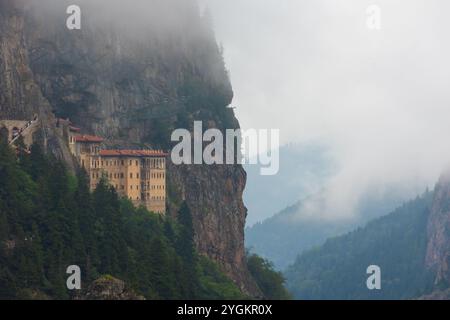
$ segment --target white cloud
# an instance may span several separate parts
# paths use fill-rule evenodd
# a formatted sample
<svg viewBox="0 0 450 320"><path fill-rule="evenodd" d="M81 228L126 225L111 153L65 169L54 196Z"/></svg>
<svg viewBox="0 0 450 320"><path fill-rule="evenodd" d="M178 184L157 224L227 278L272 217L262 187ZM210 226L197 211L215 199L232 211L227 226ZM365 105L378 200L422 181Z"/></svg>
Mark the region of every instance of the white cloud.
<svg viewBox="0 0 450 320"><path fill-rule="evenodd" d="M283 143L321 139L333 146L333 153L341 169L327 186L327 213L348 214L362 195L371 190L383 191L398 187L410 196L434 182L450 160L450 89L450 44L448 39L450 3L444 0L420 1L381 0L377 1L353 0L342 1L326 0L206 0L214 16L217 38L224 44L226 61L232 78L238 117L243 128L281 128L281 139ZM371 4L378 4L382 11L381 31L372 31L366 28L366 8Z"/></svg>

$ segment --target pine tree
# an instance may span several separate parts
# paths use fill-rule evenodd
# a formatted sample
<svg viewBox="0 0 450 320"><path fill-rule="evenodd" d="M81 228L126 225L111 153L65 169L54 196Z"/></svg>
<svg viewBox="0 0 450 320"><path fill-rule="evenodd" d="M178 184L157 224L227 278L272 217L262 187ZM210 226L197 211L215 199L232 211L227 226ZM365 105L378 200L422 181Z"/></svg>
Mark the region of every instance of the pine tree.
<svg viewBox="0 0 450 320"><path fill-rule="evenodd" d="M134 289L148 298L183 299L198 297L201 272L194 244L194 232L191 214L186 203L181 206L177 222L149 212L144 208L135 208L129 200L119 198L115 190L102 180L94 192L90 192L86 174L81 172L74 178L60 161L44 153L39 145L33 145L31 154L24 152L16 155L6 142L0 142L0 299L28 298L46 294L53 299L66 299L70 298L65 282L67 277L66 270L69 265L75 264L81 266L84 287L102 275L109 274L123 280ZM202 295L206 297L221 297L219 292L209 293L221 288L224 276L212 268L207 275L209 285L202 288ZM228 282L225 287L233 285Z"/></svg>
<svg viewBox="0 0 450 320"><path fill-rule="evenodd" d="M181 282L184 284L184 292L188 298L194 298L196 292L198 288L198 277L196 273L197 258L195 250L194 237L194 232L191 212L186 202L183 202L178 213L178 221L180 225L180 230L177 242L177 251L183 262L183 266L185 279Z"/></svg>
<svg viewBox="0 0 450 320"><path fill-rule="evenodd" d="M99 275L96 267L99 263L99 261L95 231L96 218L92 203L93 201L88 187L89 181L86 172L81 169L77 176L77 187L74 194L75 209L77 213L79 229L83 239L83 245L85 252L83 261L79 265L84 271L85 277L87 281L94 281Z"/></svg>

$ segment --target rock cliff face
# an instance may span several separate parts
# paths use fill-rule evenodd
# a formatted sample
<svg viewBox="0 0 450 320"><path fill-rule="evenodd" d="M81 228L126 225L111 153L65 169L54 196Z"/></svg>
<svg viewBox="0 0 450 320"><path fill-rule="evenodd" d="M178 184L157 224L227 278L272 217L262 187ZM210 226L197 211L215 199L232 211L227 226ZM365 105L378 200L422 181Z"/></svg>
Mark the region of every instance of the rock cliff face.
<svg viewBox="0 0 450 320"><path fill-rule="evenodd" d="M182 187L181 194L190 206L193 215L195 232L195 241L199 250L220 264L227 274L232 275L233 279L238 283L243 291L259 297L259 290L251 279L246 269L242 269L245 264L244 233L246 209L243 203L242 196L246 181L246 173L241 167L233 166L217 166L213 167L197 166L183 166L176 168L172 166L168 169L170 178L174 185Z"/></svg>
<svg viewBox="0 0 450 320"><path fill-rule="evenodd" d="M50 104L42 94L41 89L35 80L35 77L30 67L29 53L27 49L27 44L25 38L25 20L22 3L10 0L0 1L0 118L5 119L24 120L28 121L33 119L34 115L38 115L40 125L40 129L35 135L35 140L40 141L52 152L56 155L65 159L70 167L74 167L69 151L66 145L56 133L54 124L55 120L54 116L51 112Z"/></svg>
<svg viewBox="0 0 450 320"><path fill-rule="evenodd" d="M431 210L427 228L428 236L428 243L426 257L426 265L434 271L436 272L435 285L446 287L450 284L450 207L450 172L441 177L436 187L433 204Z"/></svg>
<svg viewBox="0 0 450 320"><path fill-rule="evenodd" d="M56 154L74 166L64 142L55 133L55 117L69 118L86 132L103 136L111 146L171 148L170 135L174 128L192 129L194 119L204 121L204 126L222 129L240 127L229 107L233 94L220 50L216 42L207 16L202 16L192 0L131 0L126 6L115 7L115 0L77 1L82 10L82 30L67 30L66 25L66 9L72 1L58 0L26 1L0 0L0 118L27 119L37 113L41 122L40 139ZM245 261L244 230L246 209L241 198L247 177L241 166L208 166L204 165L180 166L170 165L168 179L173 198L185 199L190 207L193 215L196 241L199 251L216 260L243 291L252 295L258 295L259 291L248 273ZM169 215L175 213L177 204L170 203ZM140 6L146 2L145 11Z"/></svg>

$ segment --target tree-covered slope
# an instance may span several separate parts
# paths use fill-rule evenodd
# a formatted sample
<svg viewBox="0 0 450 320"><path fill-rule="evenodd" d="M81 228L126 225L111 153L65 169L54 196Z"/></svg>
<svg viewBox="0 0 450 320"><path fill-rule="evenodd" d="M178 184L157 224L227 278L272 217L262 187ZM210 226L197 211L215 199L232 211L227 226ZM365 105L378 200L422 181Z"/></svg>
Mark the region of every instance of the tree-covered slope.
<svg viewBox="0 0 450 320"><path fill-rule="evenodd" d="M431 289L433 282L433 276L425 266L425 256L427 244L427 224L432 198L432 193L428 192L422 196L405 204L387 216L374 220L365 226L345 235L327 240L325 244L309 251L299 256L296 261L285 273L287 279L288 287L297 299L405 299L417 297ZM369 265L378 265L381 269L381 290L368 290L366 281L369 276L366 272Z"/></svg>
<svg viewBox="0 0 450 320"><path fill-rule="evenodd" d="M278 270L284 270L294 262L297 255L316 246L323 244L326 239L330 237L339 235L351 229L351 222L347 221L323 221L319 219L311 219L311 217L303 217L298 213L301 202L287 208L270 218L249 228L246 229L246 245L250 251L255 253L271 261Z"/></svg>
<svg viewBox="0 0 450 320"><path fill-rule="evenodd" d="M105 183L100 183L95 192L89 192L85 176L81 174L75 177L68 173L63 164L52 157L44 154L37 145L33 146L31 154L20 152L17 156L3 140L0 144L0 299L24 299L41 298L64 299L72 298L75 294L66 288L66 270L69 265L79 265L82 271L82 289L86 289L92 281L106 274L125 281L126 285L138 294L150 299L206 298L210 299L229 298L242 298L243 294L219 269L211 260L197 254L194 245L192 219L189 209L185 204L181 206L176 221L153 214L142 208L136 209L130 202L118 198L116 192Z"/></svg>
<svg viewBox="0 0 450 320"><path fill-rule="evenodd" d="M333 217L331 212L322 216L310 213L308 206L310 202L321 204L325 207L326 193L319 192L293 205L288 207L271 217L246 229L246 245L253 252L273 262L277 270L283 270L293 263L298 255L316 246L322 245L328 238L339 236L366 224L373 219L391 212L401 203L402 196L394 192L381 195L366 195L355 209L355 213L346 217Z"/></svg>

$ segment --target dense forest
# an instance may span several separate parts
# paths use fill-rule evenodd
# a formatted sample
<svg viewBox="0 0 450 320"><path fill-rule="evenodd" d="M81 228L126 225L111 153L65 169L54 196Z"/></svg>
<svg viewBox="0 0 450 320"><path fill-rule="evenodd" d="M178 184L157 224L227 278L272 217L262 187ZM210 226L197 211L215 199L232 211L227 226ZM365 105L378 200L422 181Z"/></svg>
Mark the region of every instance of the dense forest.
<svg viewBox="0 0 450 320"><path fill-rule="evenodd" d="M2 138L0 144L0 299L72 299L76 293L66 288L66 268L70 265L79 265L82 271L82 288L86 288L91 282L105 275L110 275L124 281L130 289L148 299L231 299L246 298L241 292L218 268L212 261L196 252L194 245L191 213L186 203L181 205L176 220L150 213L144 208L135 208L129 201L119 198L115 190L105 181L101 182L93 193L89 192L86 174L80 172L76 177L67 170L62 162L43 152L39 145L33 145L30 153L19 147L15 153ZM286 295L282 280L264 261L253 261L253 275L258 283L263 283L262 291L267 293L273 291L281 294L270 296L277 299Z"/></svg>
<svg viewBox="0 0 450 320"><path fill-rule="evenodd" d="M325 244L306 252L298 257L295 263L289 268L285 274L289 288L297 299L408 299L420 296L433 288L433 275L425 268L425 255L427 243L427 220L433 193L428 191L420 197L403 205L392 213L384 217L376 219L365 226L345 235L327 240ZM369 276L366 272L369 265L377 265L381 268L382 290L367 290L366 281Z"/></svg>

